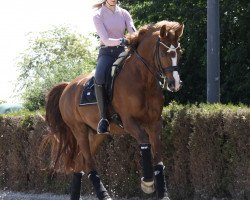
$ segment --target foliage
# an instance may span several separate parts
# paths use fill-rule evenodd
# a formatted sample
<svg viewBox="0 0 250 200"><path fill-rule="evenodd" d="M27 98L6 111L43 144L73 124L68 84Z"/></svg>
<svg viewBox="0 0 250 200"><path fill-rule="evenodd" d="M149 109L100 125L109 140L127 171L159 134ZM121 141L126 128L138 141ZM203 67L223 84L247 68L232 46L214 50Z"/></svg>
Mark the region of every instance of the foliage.
<svg viewBox="0 0 250 200"><path fill-rule="evenodd" d="M12 112L1 114L0 115L1 117L18 118L24 118L32 116L40 116L41 118L45 118L43 117L45 114L45 110L44 108L40 108L40 109L35 111L31 111L27 109L23 109L16 112Z"/></svg>
<svg viewBox="0 0 250 200"><path fill-rule="evenodd" d="M190 0L186 1L174 0L163 1L159 0L122 0L122 6L130 11L137 28L145 24L158 22L165 19L184 23L185 27L184 34L181 43L184 50L180 64L181 70L181 74L184 84L183 88L176 94L165 92L166 102L167 103L174 99L182 103L206 102L206 27L207 17L206 1L198 0ZM241 102L246 104L250 104L250 78L250 61L249 57L250 45L250 30L249 26L250 10L248 0L239 1L227 0L222 0L220 3L220 43L221 48L220 52L221 60L220 66L221 70L221 103L237 103Z"/></svg>
<svg viewBox="0 0 250 200"><path fill-rule="evenodd" d="M29 48L24 52L18 65L20 69L19 84L24 89L23 97L26 107L31 110L35 110L44 105L44 97L48 90L54 85L62 81L68 81L83 73L90 71L95 65L96 52L88 48L92 45L88 39L72 31L66 27L58 27L53 30L42 32L30 40ZM167 1L153 0L122 0L122 7L126 8L132 15L137 28L143 25L156 22L167 19L168 20L178 21L185 24L184 34L181 43L184 52L179 64L181 69L181 77L184 84L182 89L177 93L171 93L164 90L166 105L174 99L178 102L185 103L206 102L206 27L207 17L206 1L196 0L189 1L171 0ZM250 61L248 53L250 50L249 14L250 10L248 1L244 0L235 2L231 0L222 0L220 3L220 27L221 33L220 37L221 73L221 103L240 103L250 104L250 78Z"/></svg>
<svg viewBox="0 0 250 200"><path fill-rule="evenodd" d="M84 36L75 32L68 27L54 27L54 29L41 32L37 35L31 35L28 48L21 56L18 65L20 72L18 79L18 83L23 91L22 97L24 102L24 106L30 110L36 110L44 106L45 95L52 86L60 82L69 81L83 73L90 72L95 65L96 55L91 46L90 40Z"/></svg>
<svg viewBox="0 0 250 200"><path fill-rule="evenodd" d="M248 181L250 156L249 146L250 130L250 109L245 106L240 106L220 104L194 104L182 105L172 101L169 106L165 107L162 115L164 127L161 133L163 160L168 188L171 199L189 200L194 199L204 200L211 199L226 199L237 200L249 199L249 185ZM67 193L72 175L66 176L49 170L50 148L47 148L43 155L37 154L38 147L47 130L47 125L44 120L45 113L43 109L40 113L30 112L20 116L0 115L0 172L0 188L10 190L61 193ZM140 160L141 156L138 150L138 144L134 138L129 135L120 136L115 134L101 145L95 157L95 163L99 173L102 177L104 183L108 185L108 189L113 196L120 199L124 197L135 199L153 199L153 195L144 195L140 188L140 179L142 174ZM94 194L90 184L83 184L82 190L87 194ZM88 177L83 175L83 182L88 183ZM19 177L18 181L14 180Z"/></svg>
<svg viewBox="0 0 250 200"><path fill-rule="evenodd" d="M0 100L0 104L6 103L6 101L4 100Z"/></svg>

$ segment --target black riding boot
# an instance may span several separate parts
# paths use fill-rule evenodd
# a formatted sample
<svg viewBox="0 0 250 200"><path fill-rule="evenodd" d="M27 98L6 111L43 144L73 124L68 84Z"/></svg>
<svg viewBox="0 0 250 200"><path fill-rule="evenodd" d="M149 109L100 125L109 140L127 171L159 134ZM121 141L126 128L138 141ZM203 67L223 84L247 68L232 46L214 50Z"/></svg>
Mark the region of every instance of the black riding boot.
<svg viewBox="0 0 250 200"><path fill-rule="evenodd" d="M97 131L98 134L102 134L109 133L109 121L107 119L107 111L108 107L107 103L106 98L105 86L103 85L99 85L95 83L95 92L98 105L100 116L101 118L98 124Z"/></svg>

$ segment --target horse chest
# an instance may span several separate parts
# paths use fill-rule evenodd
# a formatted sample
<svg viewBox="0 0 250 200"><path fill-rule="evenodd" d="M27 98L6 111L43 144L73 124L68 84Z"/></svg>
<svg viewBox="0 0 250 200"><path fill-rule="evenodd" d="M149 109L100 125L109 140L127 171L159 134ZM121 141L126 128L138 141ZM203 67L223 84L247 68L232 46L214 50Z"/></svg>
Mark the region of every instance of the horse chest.
<svg viewBox="0 0 250 200"><path fill-rule="evenodd" d="M144 96L143 94L143 98L138 98L137 100L137 104L134 104L133 109L130 110L139 115L136 116L142 120L140 121L142 121L147 124L154 123L160 119L163 107L164 99L162 94L160 93L149 93L148 95L146 92Z"/></svg>
<svg viewBox="0 0 250 200"><path fill-rule="evenodd" d="M162 96L160 95L151 95L146 98L146 105L145 105L146 107L145 112L147 113L145 113L148 119L151 120L159 119L161 115L162 112L164 99L160 97Z"/></svg>

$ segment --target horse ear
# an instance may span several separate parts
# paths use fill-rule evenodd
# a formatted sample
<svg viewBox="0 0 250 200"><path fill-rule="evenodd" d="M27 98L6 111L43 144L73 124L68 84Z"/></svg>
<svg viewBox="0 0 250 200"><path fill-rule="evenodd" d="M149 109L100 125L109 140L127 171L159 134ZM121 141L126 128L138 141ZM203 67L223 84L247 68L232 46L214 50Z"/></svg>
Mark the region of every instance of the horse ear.
<svg viewBox="0 0 250 200"><path fill-rule="evenodd" d="M175 32L176 37L180 38L183 34L184 26L184 24L181 24L177 30Z"/></svg>
<svg viewBox="0 0 250 200"><path fill-rule="evenodd" d="M166 33L167 33L166 29L166 25L163 25L160 30L160 36L163 37L161 38L166 37Z"/></svg>

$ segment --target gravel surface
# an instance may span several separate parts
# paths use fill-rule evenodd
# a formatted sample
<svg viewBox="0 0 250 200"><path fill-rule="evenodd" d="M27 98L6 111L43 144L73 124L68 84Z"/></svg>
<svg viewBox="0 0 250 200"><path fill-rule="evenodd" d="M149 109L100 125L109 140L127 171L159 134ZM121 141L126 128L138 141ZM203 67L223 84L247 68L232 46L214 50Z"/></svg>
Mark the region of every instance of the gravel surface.
<svg viewBox="0 0 250 200"><path fill-rule="evenodd" d="M47 193L42 194L26 193L17 192L5 191L0 191L0 200L69 200L69 195L58 195ZM96 200L98 199L92 196L83 196L82 195L81 200Z"/></svg>
<svg viewBox="0 0 250 200"><path fill-rule="evenodd" d="M0 190L0 200L68 200L70 199L69 195L58 195L47 193L42 194L26 193L16 192L8 191L4 191ZM95 197L85 195L87 196L81 196L80 200L99 200ZM133 199L128 199L131 200L140 200L137 198L131 198ZM119 200L127 200L123 198L121 198L123 199L119 198ZM118 198L113 198L113 200L118 200Z"/></svg>

